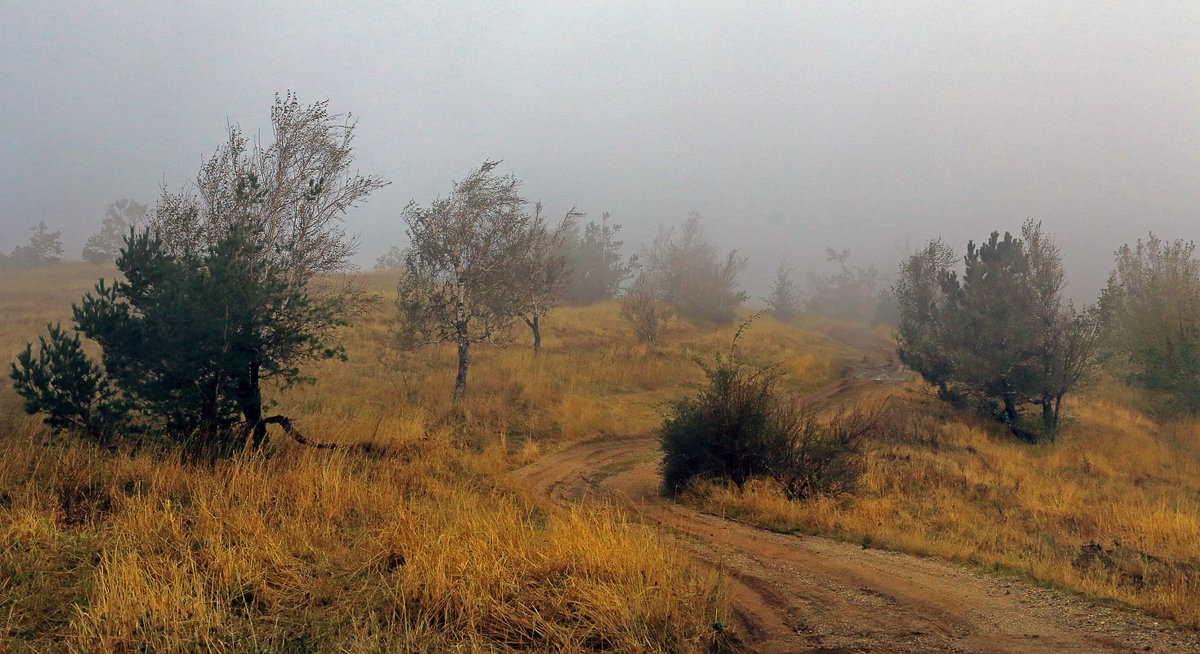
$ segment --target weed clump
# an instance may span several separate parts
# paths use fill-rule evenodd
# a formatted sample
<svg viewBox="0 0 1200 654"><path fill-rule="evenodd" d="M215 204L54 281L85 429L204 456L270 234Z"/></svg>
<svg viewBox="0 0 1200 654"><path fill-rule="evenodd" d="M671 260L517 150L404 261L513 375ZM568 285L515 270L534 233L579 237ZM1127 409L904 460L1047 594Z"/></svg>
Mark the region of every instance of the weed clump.
<svg viewBox="0 0 1200 654"><path fill-rule="evenodd" d="M862 473L859 443L877 429L877 419L862 412L840 412L823 421L811 411L784 400L775 389L781 374L773 367L749 368L736 359L736 345L748 322L737 331L728 355L717 354L711 363L696 359L708 380L698 386L696 394L670 403L658 433L663 453L663 494L674 496L696 478L728 480L741 489L751 478L768 477L778 482L790 499L800 499L823 493L839 493L850 489Z"/></svg>
<svg viewBox="0 0 1200 654"><path fill-rule="evenodd" d="M661 333L673 315L671 308L660 301L649 287L645 277L640 277L636 284L619 299L620 317L631 326L639 341L652 345L657 344Z"/></svg>

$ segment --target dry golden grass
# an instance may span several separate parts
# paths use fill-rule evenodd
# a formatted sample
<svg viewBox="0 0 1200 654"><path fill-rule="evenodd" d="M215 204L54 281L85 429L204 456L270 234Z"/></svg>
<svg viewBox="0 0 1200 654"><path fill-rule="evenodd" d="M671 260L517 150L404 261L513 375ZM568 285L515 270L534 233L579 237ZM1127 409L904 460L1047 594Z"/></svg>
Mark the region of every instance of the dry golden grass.
<svg viewBox="0 0 1200 654"><path fill-rule="evenodd" d="M545 320L543 356L534 357L523 325L509 348L474 347L466 402L456 411L450 401L456 359L450 346L400 354L390 347L394 276L370 273L359 282L381 300L342 335L350 361L320 363L307 370L319 381L275 394L279 409L313 439L385 445L386 455L308 450L280 439L269 453L197 468L149 451L113 456L48 433L36 417L25 416L7 382L0 390L0 651L470 651L608 649L623 651L687 651L701 648L714 623L729 621L718 579L691 566L681 551L611 511L548 512L506 473L572 440L608 434L647 433L662 420L656 408L704 379L691 357L727 350L736 327L705 328L673 321L656 349L638 344L612 304L557 309ZM860 490L853 495L790 503L770 484L751 484L742 494L714 484L699 486L691 500L776 529L810 531L1007 570L1200 625L1200 422L1154 420L1129 390L1110 380L1069 403L1070 423L1055 444L1028 447L993 425L946 408L916 384L897 395L897 437L872 447ZM0 356L10 359L51 320L69 321L71 304L110 268L67 265L8 277L0 291ZM752 364L776 363L788 376L781 388L798 395L822 386L843 370L831 323L811 321L798 328L763 319L751 326L738 353ZM1105 550L1085 557L1079 546L1094 541Z"/></svg>
<svg viewBox="0 0 1200 654"><path fill-rule="evenodd" d="M6 383L0 395L0 641L0 650L17 651L565 651L595 649L638 652L699 650L712 634L712 623L729 621L718 578L694 567L680 550L610 510L547 511L506 473L562 441L605 433L644 430L656 420L651 402L673 396L694 374L686 353L720 342L721 335L680 326L675 351L640 349L615 321L612 307L565 309L550 316L545 355L534 359L524 346L476 349L467 401L460 412L450 410L454 355L448 347L400 355L389 347L393 277L371 274L360 281L383 299L342 335L351 361L313 366L318 383L278 393L279 407L311 438L382 445L384 453L312 450L280 440L267 452L205 466L182 465L173 455L146 451L112 455L47 432L38 419L21 413L20 400ZM69 321L69 306L109 268L65 265L11 276L0 290L0 355L10 359L51 320Z"/></svg>
<svg viewBox="0 0 1200 654"><path fill-rule="evenodd" d="M1018 442L997 425L945 407L916 382L892 397L894 439L877 445L867 454L865 474L855 495L790 503L777 488L759 481L742 492L717 484L700 485L689 499L708 508L777 530L828 534L869 545L938 556L1020 574L1037 581L1128 604L1200 628L1200 420L1156 420L1130 407L1133 391L1109 380L1097 385L1068 404L1069 422L1056 443L1032 446ZM868 404L882 401L878 396L861 400ZM1103 550L1082 547L1094 543Z"/></svg>

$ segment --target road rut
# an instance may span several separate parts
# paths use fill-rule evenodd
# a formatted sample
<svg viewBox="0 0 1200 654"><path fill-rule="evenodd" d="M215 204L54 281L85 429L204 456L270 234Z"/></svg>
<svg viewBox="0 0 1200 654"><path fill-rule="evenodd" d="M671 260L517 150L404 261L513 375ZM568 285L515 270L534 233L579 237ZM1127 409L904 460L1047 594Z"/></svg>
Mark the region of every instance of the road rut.
<svg viewBox="0 0 1200 654"><path fill-rule="evenodd" d="M742 641L755 652L988 652L1023 654L1070 652L1200 652L1200 635L1173 623L983 573L937 559L871 549L820 537L775 533L691 509L662 497L658 491L661 454L655 437L601 438L575 444L516 471L516 475L549 505L566 508L583 502L614 505L678 541L699 564L721 570L728 588ZM811 400L827 400L867 383L891 383L890 349L871 333L845 330L834 335L857 355L848 377L812 394Z"/></svg>

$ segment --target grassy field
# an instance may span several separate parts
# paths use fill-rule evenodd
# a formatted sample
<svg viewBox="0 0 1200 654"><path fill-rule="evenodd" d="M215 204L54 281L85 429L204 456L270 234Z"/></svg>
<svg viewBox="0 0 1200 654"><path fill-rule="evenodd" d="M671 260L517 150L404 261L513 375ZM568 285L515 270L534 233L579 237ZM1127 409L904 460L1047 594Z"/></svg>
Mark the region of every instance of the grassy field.
<svg viewBox="0 0 1200 654"><path fill-rule="evenodd" d="M720 578L692 565L682 551L653 532L610 510L549 511L510 477L510 470L578 439L649 432L662 420L657 408L704 378L692 358L727 349L735 329L672 322L657 349L638 344L611 304L556 309L545 321L543 356L532 356L529 333L519 325L509 348L475 347L464 406L451 410L455 356L449 347L402 353L391 347L393 275L379 273L358 280L381 300L341 335L350 359L311 366L316 383L272 394L305 434L318 440L381 445L380 452L310 450L277 436L269 451L207 466L184 465L174 456L144 451L112 455L52 434L20 410L20 400L5 382L0 393L0 651L474 651L603 649L636 652L703 651L717 624L731 621ZM947 408L916 383L892 392L892 435L867 451L865 476L856 494L791 503L767 483L753 483L741 493L717 484L700 485L684 500L777 530L826 533L870 545L931 554L1019 573L1043 582L1123 602L1200 627L1200 422L1154 419L1128 388L1104 381L1068 404L1069 424L1056 444L1031 446L1018 443L995 426ZM9 360L53 320L69 321L70 307L108 269L66 263L54 268L10 275L0 287L0 355ZM751 363L778 363L787 375L781 389L798 396L834 380L852 360L828 335L836 325L817 321L789 327L764 318L750 327L739 352ZM883 400L870 392L855 401L871 404Z"/></svg>
<svg viewBox="0 0 1200 654"><path fill-rule="evenodd" d="M456 359L450 347L403 354L391 347L393 274L371 274L358 281L381 300L342 335L350 361L317 363L307 371L319 381L278 394L278 411L292 417L303 432L316 440L383 445L384 454L306 449L279 436L269 452L197 468L174 457L146 451L113 456L47 431L36 417L25 416L9 383L0 387L0 608L0 651L469 651L605 649L623 651L694 651L703 649L716 623L730 622L718 577L692 566L680 550L611 510L547 511L506 473L550 448L597 435L646 432L659 420L655 405L680 394L701 375L690 357L728 346L733 331L672 324L663 349L641 347L618 319L615 305L559 309L546 320L544 354L534 358L523 325L508 349L476 346L466 403L454 411L450 401ZM0 355L9 361L51 321L69 322L71 304L111 269L76 264L10 275L0 290ZM831 344L820 334L773 325L754 355L778 359L810 384L834 374Z"/></svg>

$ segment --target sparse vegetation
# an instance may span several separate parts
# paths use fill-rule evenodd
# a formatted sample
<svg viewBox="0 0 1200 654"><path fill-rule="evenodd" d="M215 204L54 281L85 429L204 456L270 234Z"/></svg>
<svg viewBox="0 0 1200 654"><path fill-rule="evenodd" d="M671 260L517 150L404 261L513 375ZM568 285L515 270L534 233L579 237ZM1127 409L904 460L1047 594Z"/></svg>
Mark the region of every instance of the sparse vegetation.
<svg viewBox="0 0 1200 654"><path fill-rule="evenodd" d="M123 650L202 647L372 650L381 646L430 650L523 648L544 651L606 641L611 649L699 650L714 621L728 622L714 578L690 567L680 551L612 512L549 513L504 475L555 443L605 434L650 433L662 420L652 409L707 381L691 357L729 344L733 329L678 323L665 345L649 352L623 327L615 303L554 309L541 358L522 348L484 349L477 358L473 393L454 412L450 392L455 353L451 344L398 355L388 349L392 307L380 302L345 332L348 363L311 363L315 383L281 392L278 406L327 441L373 443L374 450L315 451L278 441L262 454L195 468L146 450L115 456L55 438L22 410L14 392L0 391L0 437L7 454L0 466L0 531L12 546L0 552L0 569L10 573L3 630L9 649L54 650L64 643ZM683 499L780 530L815 531L865 543L993 566L1100 597L1114 598L1193 625L1200 624L1195 577L1200 433L1191 421L1156 420L1138 411L1144 400L1113 379L1069 400L1072 417L1055 443L1031 446L1011 440L1004 429L928 397L922 390L893 397L887 439L863 449L861 477L852 493L818 493L796 502L774 478L751 479L743 489L704 480L691 484ZM836 344L819 332L829 326L802 318L799 327L761 321L741 348L747 360L781 362L777 390L784 396L802 396L844 374ZM1 291L0 346L14 356L40 324L69 319L68 304L86 289L91 267L66 265L18 273ZM381 272L364 279L369 292L386 293L395 277ZM585 623L554 607L569 605L593 617Z"/></svg>
<svg viewBox="0 0 1200 654"><path fill-rule="evenodd" d="M95 650L358 651L556 651L588 649L660 652L701 651L715 621L730 622L716 575L693 567L681 550L615 513L603 510L549 511L506 474L557 441L648 430L656 418L652 406L694 378L687 353L728 335L683 329L671 354L647 355L621 330L615 304L556 309L546 331L548 356L535 359L526 348L486 349L477 358L473 394L453 409L450 394L455 349L449 345L398 355L389 348L394 307L378 302L343 335L349 361L310 363L314 384L293 386L279 394L279 408L325 441L371 444L367 449L314 450L278 440L259 453L196 467L148 449L107 454L98 448L58 439L20 408L20 398L6 389L0 393L0 538L0 574L8 582L0 591L0 645L16 651ZM38 325L69 318L69 300L82 294L92 267L65 265L20 273L0 290L0 352L13 357ZM370 293L387 294L395 276L379 272L362 280ZM778 346L809 355L808 341L779 333ZM824 370L804 358L792 364ZM628 374L613 375L617 361Z"/></svg>

